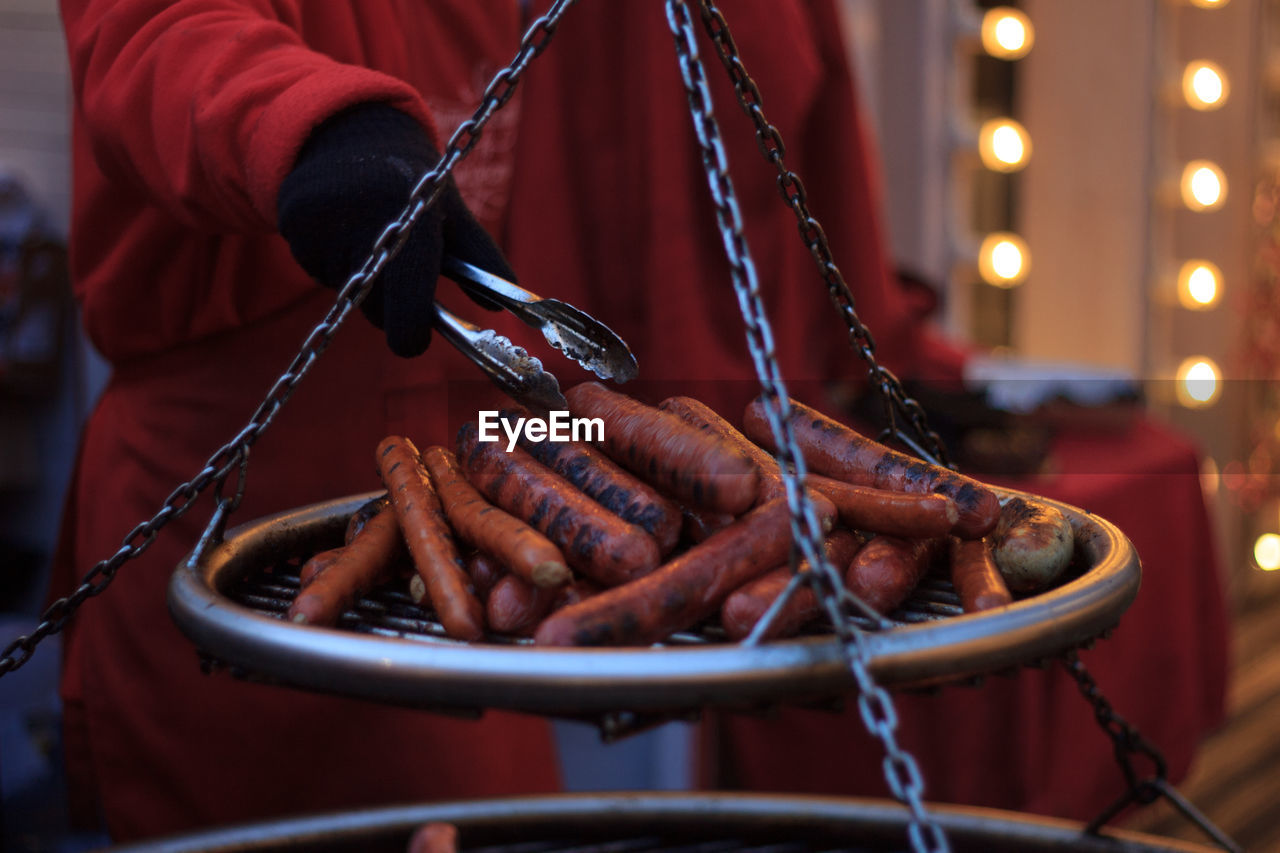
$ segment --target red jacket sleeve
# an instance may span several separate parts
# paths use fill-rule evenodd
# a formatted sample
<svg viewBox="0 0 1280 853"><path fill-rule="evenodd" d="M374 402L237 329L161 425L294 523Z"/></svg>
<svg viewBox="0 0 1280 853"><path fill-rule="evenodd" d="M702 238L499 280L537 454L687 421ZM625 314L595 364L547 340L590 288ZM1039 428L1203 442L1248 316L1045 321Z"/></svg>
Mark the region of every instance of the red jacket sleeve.
<svg viewBox="0 0 1280 853"><path fill-rule="evenodd" d="M254 0L63 0L61 8L79 117L88 130L98 167L112 180L138 188L182 222L201 229L251 231L275 226L275 193L308 132L322 120L349 105L365 101L384 101L415 116L433 131L426 108L414 88L390 76L336 60L303 44L302 3Z"/></svg>

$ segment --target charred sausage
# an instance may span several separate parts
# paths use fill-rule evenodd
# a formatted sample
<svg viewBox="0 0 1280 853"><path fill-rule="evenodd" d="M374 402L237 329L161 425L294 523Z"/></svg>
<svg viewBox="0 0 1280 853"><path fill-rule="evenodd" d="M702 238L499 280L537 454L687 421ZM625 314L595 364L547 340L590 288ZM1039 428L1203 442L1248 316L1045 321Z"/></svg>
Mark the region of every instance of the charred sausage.
<svg viewBox="0 0 1280 853"><path fill-rule="evenodd" d="M960 516L953 533L964 538L979 538L991 532L1000 516L1000 506L996 494L981 483L945 468L891 449L800 403L792 401L790 419L796 440L809 467L815 471L845 482L893 491L944 494L955 502ZM762 400L758 398L748 406L744 419L744 431L752 439L772 449L773 443Z"/></svg>
<svg viewBox="0 0 1280 853"><path fill-rule="evenodd" d="M646 645L659 641L676 631L685 629L714 613L732 591L785 560L790 548L790 516L785 500L779 499L757 508L647 576L552 613L539 627L534 635L535 644L556 646L595 645ZM824 497L813 495L815 510L823 525L830 527L836 510Z"/></svg>
<svg viewBox="0 0 1280 853"><path fill-rule="evenodd" d="M606 586L613 586L652 572L660 558L657 543L649 534L606 510L557 474L539 463L517 446L507 453L497 442L479 442L477 425L469 422L458 432L459 460L465 465L469 479L493 503L537 529L558 546L571 566Z"/></svg>
<svg viewBox="0 0 1280 853"><path fill-rule="evenodd" d="M749 509L755 502L758 478L756 468L748 458L716 437L703 432L674 415L610 390L596 382L584 382L564 392L571 411L578 416L600 419L603 423L603 447L610 457L635 474L684 503L715 511L737 515Z"/></svg>

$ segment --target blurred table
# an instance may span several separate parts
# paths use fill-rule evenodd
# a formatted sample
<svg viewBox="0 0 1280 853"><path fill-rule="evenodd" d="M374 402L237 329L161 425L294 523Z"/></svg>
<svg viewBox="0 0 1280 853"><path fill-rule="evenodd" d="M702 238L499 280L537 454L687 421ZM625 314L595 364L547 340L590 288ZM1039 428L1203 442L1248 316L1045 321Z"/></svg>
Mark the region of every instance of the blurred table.
<svg viewBox="0 0 1280 853"><path fill-rule="evenodd" d="M1228 633L1220 566L1199 477L1199 452L1186 438L1142 414L1116 431L1063 433L1053 440L1049 473L1028 478L1001 478L998 483L1054 498L1098 514L1119 526L1135 544L1143 565L1143 586L1114 633L1080 656L1114 708L1165 754L1174 783L1184 775L1199 743L1224 718ZM1125 784L1108 739L1066 668L1057 663L1044 670L1025 668L1012 676L993 676L977 687L949 687L932 694L895 693L899 741L920 763L928 800L995 807L1090 820L1122 792ZM850 695L845 712L787 710L770 720L728 715L718 719L718 760L727 786L760 790L887 796L880 745L867 734ZM1151 767L1138 761L1136 769L1145 774Z"/></svg>

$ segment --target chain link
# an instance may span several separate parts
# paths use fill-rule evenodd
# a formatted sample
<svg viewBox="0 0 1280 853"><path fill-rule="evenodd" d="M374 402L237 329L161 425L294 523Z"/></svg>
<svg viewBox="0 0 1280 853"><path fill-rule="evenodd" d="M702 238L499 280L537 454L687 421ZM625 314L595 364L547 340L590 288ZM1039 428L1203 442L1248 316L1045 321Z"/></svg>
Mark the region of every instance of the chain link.
<svg viewBox="0 0 1280 853"><path fill-rule="evenodd" d="M1116 758L1131 789L1140 787L1139 775L1133 765L1133 759L1140 755L1150 761L1154 770L1154 777L1164 779L1167 774L1167 763L1161 753L1152 745L1131 725L1117 714L1075 652L1069 652L1063 656L1063 663L1077 684L1080 691L1093 708L1095 718L1100 726L1113 742ZM1153 801L1155 796L1144 796L1140 801L1145 803Z"/></svg>
<svg viewBox="0 0 1280 853"><path fill-rule="evenodd" d="M271 423L352 310L359 305L386 264L394 257L420 215L434 204L454 166L473 149L490 117L511 99L526 67L549 43L563 15L577 0L557 0L550 10L531 25L522 38L514 59L491 79L474 114L454 131L436 167L421 178L414 188L403 211L378 237L363 265L346 281L325 317L311 330L294 359L274 384L240 433L216 451L194 478L175 489L154 516L131 530L118 552L92 567L71 594L52 603L43 613L33 631L10 642L0 655L0 677L23 666L43 639L60 631L84 601L104 591L123 564L143 554L163 527L186 513L205 489L216 484L217 506L196 553L220 535L222 524L240 502L249 449ZM228 474L239 465L242 470L234 497L224 499L220 493Z"/></svg>
<svg viewBox="0 0 1280 853"><path fill-rule="evenodd" d="M1096 682L1075 651L1063 655L1062 662L1091 706L1098 724L1112 741L1115 758L1127 783L1127 790L1087 826L1087 831L1093 834L1130 804L1147 805L1163 797L1223 849L1237 853L1241 849L1167 782L1167 763L1160 751L1138 732L1136 728L1119 715L1102 693ZM1145 758L1153 768L1148 776L1141 776L1133 764L1136 758Z"/></svg>
<svg viewBox="0 0 1280 853"><path fill-rule="evenodd" d="M786 204L795 214L800 236L817 266L831 301L845 323L850 345L868 366L868 378L883 400L887 435L901 440L917 454L938 464L953 467L940 437L929 427L922 406L908 395L895 375L876 361L874 339L857 314L853 295L835 263L824 229L808 208L808 196L801 178L786 167L784 160L786 147L779 130L765 117L760 91L743 64L723 15L711 0L698 0L703 25L729 75L740 105L755 125L758 148L765 159L774 165L778 173L778 188ZM915 437L906 437L897 425L903 418Z"/></svg>
<svg viewBox="0 0 1280 853"><path fill-rule="evenodd" d="M785 483L793 540L813 570L809 574L847 653L859 694L859 707L868 730L881 741L885 749L884 773L892 794L909 809L909 840L916 851L945 851L950 848L940 828L923 807L923 783L914 759L896 744L897 718L889 695L872 680L868 666L870 656L863 633L843 611L842 582L822 551L822 532L811 502L803 488L807 471L802 455L798 452L790 421L791 407L777 360L771 327L766 315L756 272L744 235L742 219L714 112L704 66L699 57L692 20L685 0L666 0L667 15L718 222L730 266L732 283L746 327L749 352L762 387L766 414L778 452L777 456ZM874 345L855 316L855 328L862 328L858 343L870 353Z"/></svg>

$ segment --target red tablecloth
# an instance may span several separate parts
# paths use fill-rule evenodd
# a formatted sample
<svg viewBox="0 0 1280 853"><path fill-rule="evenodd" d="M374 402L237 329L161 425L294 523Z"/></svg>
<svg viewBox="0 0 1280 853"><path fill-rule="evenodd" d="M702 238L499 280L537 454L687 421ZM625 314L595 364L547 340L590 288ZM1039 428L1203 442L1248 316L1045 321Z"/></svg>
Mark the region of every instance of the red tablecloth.
<svg viewBox="0 0 1280 853"><path fill-rule="evenodd" d="M1178 434L1143 416L1121 432L1063 435L1054 441L1053 474L1003 483L1080 506L1117 524L1135 544L1143 565L1143 586L1115 633L1080 655L1112 706L1165 754L1173 781L1183 777L1198 743L1223 719L1227 668L1227 622L1214 537L1201 490L1197 447ZM992 677L979 687L947 687L934 694L895 693L899 743L915 756L923 773L928 800L989 806L1080 819L1092 818L1124 790L1124 780L1114 760L1111 743L1062 665L1043 670L1025 669L1014 677ZM845 713L788 710L770 721L731 715L719 720L721 765L732 767L737 783L750 789L888 796L881 769L882 749L866 733L851 697ZM1138 762L1139 773L1151 766Z"/></svg>

